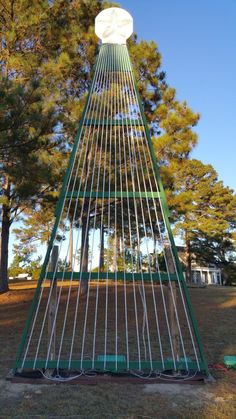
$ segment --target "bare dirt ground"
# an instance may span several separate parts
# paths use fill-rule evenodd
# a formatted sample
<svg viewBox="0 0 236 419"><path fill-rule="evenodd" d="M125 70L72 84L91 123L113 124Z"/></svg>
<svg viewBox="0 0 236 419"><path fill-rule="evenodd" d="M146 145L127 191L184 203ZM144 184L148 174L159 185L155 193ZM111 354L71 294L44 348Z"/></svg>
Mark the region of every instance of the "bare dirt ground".
<svg viewBox="0 0 236 419"><path fill-rule="evenodd" d="M119 418L136 419L147 418L231 418L236 417L236 371L228 371L210 370L215 379L213 383L199 385L181 384L128 384L70 385L66 384L54 385L34 385L13 383L5 379L13 365L17 349L29 306L33 295L35 286L33 282L26 281L17 285L13 284L9 292L0 296L0 418ZM205 289L190 289L192 303L197 317L205 351L209 364L222 364L224 355L236 355L236 329L235 325L236 305L236 289L232 287L210 287Z"/></svg>

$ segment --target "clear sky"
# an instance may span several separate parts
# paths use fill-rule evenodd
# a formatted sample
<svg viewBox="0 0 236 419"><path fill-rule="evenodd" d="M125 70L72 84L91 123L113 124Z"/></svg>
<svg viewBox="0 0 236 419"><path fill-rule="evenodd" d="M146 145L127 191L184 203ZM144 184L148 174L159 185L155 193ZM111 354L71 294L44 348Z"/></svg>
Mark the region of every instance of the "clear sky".
<svg viewBox="0 0 236 419"><path fill-rule="evenodd" d="M134 20L134 30L138 35L139 39L155 40L162 55L163 68L166 72L168 84L176 88L178 99L187 101L190 107L202 115L196 130L199 137L199 143L191 156L201 160L205 163L211 163L217 171L221 180L236 191L236 53L236 0L124 0L119 2L123 8L130 12Z"/></svg>

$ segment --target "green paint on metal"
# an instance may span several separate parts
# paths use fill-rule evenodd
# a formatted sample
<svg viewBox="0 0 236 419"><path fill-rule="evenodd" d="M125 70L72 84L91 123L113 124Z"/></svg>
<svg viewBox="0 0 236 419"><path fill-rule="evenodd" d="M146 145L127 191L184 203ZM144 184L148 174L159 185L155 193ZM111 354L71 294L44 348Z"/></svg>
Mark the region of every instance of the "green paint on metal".
<svg viewBox="0 0 236 419"><path fill-rule="evenodd" d="M231 368L236 369L236 356L234 356L230 355L232 356L227 355L229 356L224 356L224 363L227 368Z"/></svg>
<svg viewBox="0 0 236 419"><path fill-rule="evenodd" d="M129 59L127 59L127 49L126 45L108 44L103 44L100 49L103 53L107 54L110 56L112 56L111 63L109 61L106 66L106 71L109 72L127 71L130 72L132 71L131 63ZM121 58L126 52L126 59L124 64L122 63Z"/></svg>
<svg viewBox="0 0 236 419"><path fill-rule="evenodd" d="M157 282L162 281L166 281L170 278L171 281L177 281L177 278L175 274L168 274L164 272L160 273L156 272L147 273L147 272L140 273L134 272L135 273L121 271L113 272L77 272L47 272L46 279L53 280L51 279L76 280L84 279L99 280L105 280L107 279L112 280L116 280L116 279L120 280L133 281L131 280L139 281L143 280L146 281L150 281L152 280Z"/></svg>
<svg viewBox="0 0 236 419"><path fill-rule="evenodd" d="M81 369L81 364L83 370L92 369L109 372L130 372L140 370L140 366L139 362L135 361L130 361L128 366L126 361L119 361L119 354L117 357L117 361L107 361L104 370L104 361L96 360L95 361L89 360L72 360L70 363L70 369ZM160 361L141 361L141 369L144 371L160 371L175 370L174 362L168 358L167 360L164 360L164 364ZM69 360L59 360L59 364L56 359L54 362L49 360L47 364L47 368L52 369L56 368L63 369L69 369ZM46 361L42 359L37 359L34 370L45 368ZM176 361L176 370L187 371L186 365L184 361ZM198 369L196 362L192 361L187 362L188 367L188 371L197 371ZM24 369L32 369L34 366L34 360L26 360L24 365ZM200 371L205 372L204 364L200 361ZM21 369L21 364L19 361L17 364L17 368Z"/></svg>
<svg viewBox="0 0 236 419"><path fill-rule="evenodd" d="M96 361L101 362L116 362L116 361L120 363L121 362L126 362L126 357L123 355L98 355Z"/></svg>

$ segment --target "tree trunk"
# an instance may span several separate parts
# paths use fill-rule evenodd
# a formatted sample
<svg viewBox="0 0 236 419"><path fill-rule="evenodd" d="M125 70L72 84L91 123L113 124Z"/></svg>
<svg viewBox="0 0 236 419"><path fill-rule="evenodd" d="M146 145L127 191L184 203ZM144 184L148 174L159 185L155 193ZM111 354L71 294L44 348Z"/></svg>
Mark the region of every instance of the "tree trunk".
<svg viewBox="0 0 236 419"><path fill-rule="evenodd" d="M57 277L55 276L53 281L52 279L50 283L51 293L51 297L49 302L48 319L48 346L49 346L51 340L51 344L49 356L49 360L55 360L56 354L56 326L54 325L56 313L57 301ZM51 265L51 270L53 273L56 271L58 260L59 246L55 245L52 250L50 263Z"/></svg>
<svg viewBox="0 0 236 419"><path fill-rule="evenodd" d="M1 242L0 267L0 292L7 292L8 290L8 259L9 237L11 223L10 216L10 209L8 205L3 203L2 208L2 221L1 240L0 238ZM4 195L6 197L9 199L10 193L10 185L7 183L5 187L3 187Z"/></svg>
<svg viewBox="0 0 236 419"><path fill-rule="evenodd" d="M82 225L81 246L80 268L81 273L82 272L88 272L88 262L89 242L89 222L87 227L87 217L89 217L89 214L87 213L88 209L88 203L87 199L84 205L84 214L82 218ZM82 278L81 283L81 295L85 295L87 294L88 286L88 280L84 278Z"/></svg>
<svg viewBox="0 0 236 419"><path fill-rule="evenodd" d="M101 225L101 229L100 234L101 234L100 245L100 251L99 266L99 270L102 271L104 270L104 224Z"/></svg>
<svg viewBox="0 0 236 419"><path fill-rule="evenodd" d="M156 239L156 235L154 232L154 236L153 251L153 262L152 260L153 264L152 262L153 266L153 271L156 272L157 272L158 268L157 263L157 257L156 246L157 242Z"/></svg>
<svg viewBox="0 0 236 419"><path fill-rule="evenodd" d="M85 198L84 205L84 206L82 218L82 228L81 240L80 263L80 271L83 272L88 272L88 264L89 242L89 219L87 223L87 220L90 215L88 212L89 204L89 200ZM90 148L87 153L87 155L85 165L85 175L83 179L82 180L83 187L84 187L86 178L89 177L89 173L90 161L92 157L92 148ZM88 287L88 279L82 278L81 281L80 291L81 295L87 295Z"/></svg>
<svg viewBox="0 0 236 419"><path fill-rule="evenodd" d="M119 244L120 243L119 249L120 265L121 266L118 266L119 271L120 269L125 271L126 269L125 252L125 248L123 238L124 237L120 236Z"/></svg>
<svg viewBox="0 0 236 419"><path fill-rule="evenodd" d="M192 273L191 264L192 260L191 255L191 249L190 240L186 240L186 248L187 258L186 263L187 261L186 268L186 281L189 283L193 282L192 281Z"/></svg>
<svg viewBox="0 0 236 419"><path fill-rule="evenodd" d="M70 220L70 224L69 241L69 266L72 271L73 263L73 224Z"/></svg>
<svg viewBox="0 0 236 419"><path fill-rule="evenodd" d="M175 310L175 306L177 306L177 295L176 282L173 281L171 284L172 285L168 284L169 309L170 329L174 355L176 361L179 361L180 353L180 340L178 327L176 314ZM169 272L172 274L176 274L174 262L171 250L169 246L169 245L165 247L165 251ZM171 290L172 287L172 292Z"/></svg>
<svg viewBox="0 0 236 419"><path fill-rule="evenodd" d="M113 257L112 262L112 272L116 272L117 270L117 252L118 248L117 250L118 242L116 229L114 232L114 236L112 245L113 249L112 256Z"/></svg>

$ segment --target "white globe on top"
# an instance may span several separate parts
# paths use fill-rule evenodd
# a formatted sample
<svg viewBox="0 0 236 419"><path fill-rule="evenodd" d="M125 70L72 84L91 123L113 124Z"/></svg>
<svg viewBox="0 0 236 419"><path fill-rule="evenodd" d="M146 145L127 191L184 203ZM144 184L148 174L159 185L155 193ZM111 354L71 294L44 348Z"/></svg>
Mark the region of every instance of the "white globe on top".
<svg viewBox="0 0 236 419"><path fill-rule="evenodd" d="M98 37L102 40L102 43L121 44L126 44L126 40L130 37L133 32L133 19L131 15L125 10L120 8L115 7L111 7L100 12L95 19L95 32Z"/></svg>

